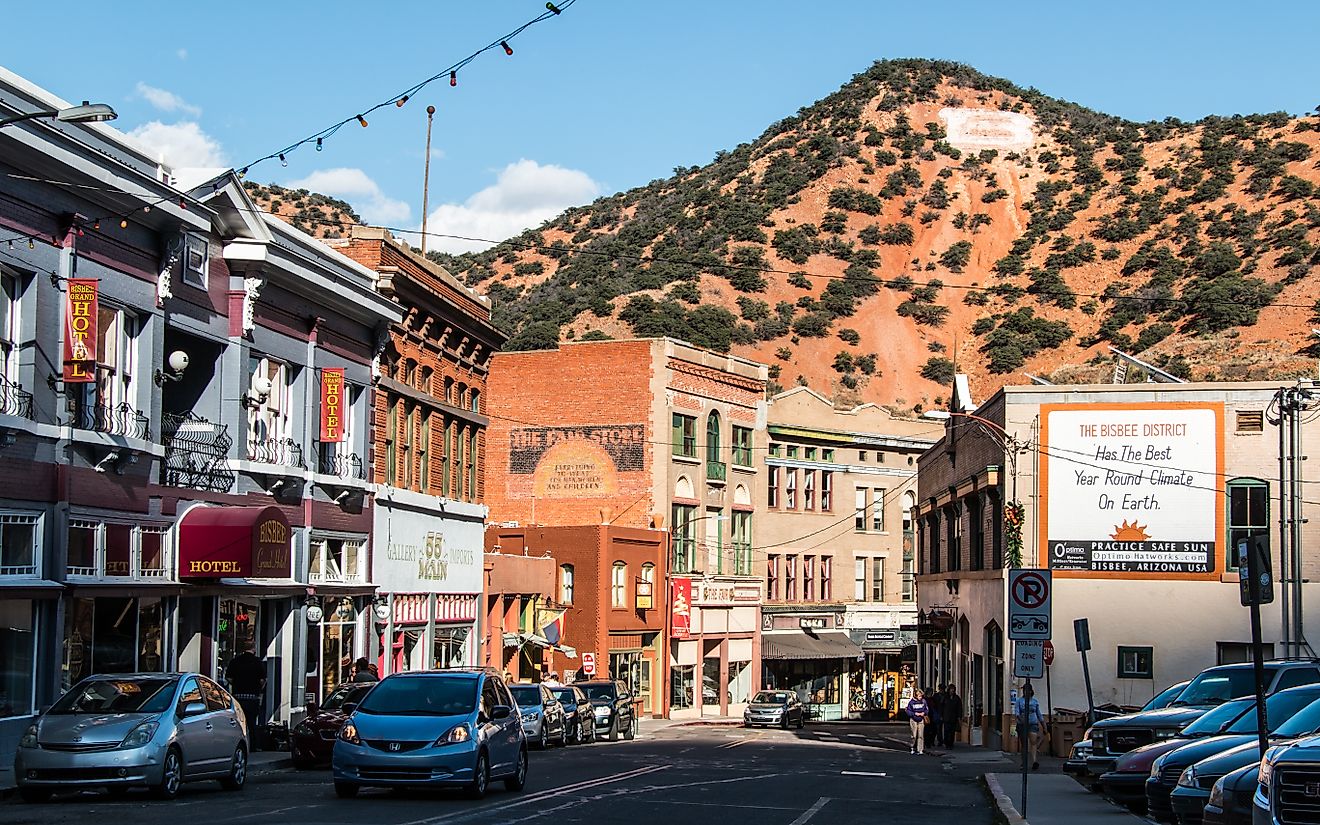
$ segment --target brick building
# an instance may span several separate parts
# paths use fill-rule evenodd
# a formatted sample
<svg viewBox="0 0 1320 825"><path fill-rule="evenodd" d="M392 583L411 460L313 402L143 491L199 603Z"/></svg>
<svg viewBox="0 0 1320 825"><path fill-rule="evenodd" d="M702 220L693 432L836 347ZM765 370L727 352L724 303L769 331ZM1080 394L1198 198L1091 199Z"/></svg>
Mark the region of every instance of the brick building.
<svg viewBox="0 0 1320 825"><path fill-rule="evenodd" d="M537 639L537 612L554 601L557 584L557 565L552 557L541 555L530 555L525 547L493 543L484 555L484 610L482 652L479 664L500 669L520 681L538 681L541 674L548 672L546 657L547 642Z"/></svg>
<svg viewBox="0 0 1320 825"><path fill-rule="evenodd" d="M538 526L592 526L604 524L645 528L670 527L668 582L655 581L655 592L693 609L670 646L661 638L645 649L612 650L610 654L668 655L669 707L677 716L733 712L760 680L758 644L760 581L752 561L753 513L764 487L754 456L764 448L766 366L710 352L670 339L564 343L557 350L496 354L490 377L489 486L487 497L493 522ZM623 586L630 601L641 576L630 571Z"/></svg>
<svg viewBox="0 0 1320 825"><path fill-rule="evenodd" d="M585 679L582 654L590 654L597 663L596 677L609 675L637 686L635 693L644 714L663 715L667 671L663 648L667 604L654 589L657 582L663 582L668 538L666 531L607 525L548 527L501 527L494 524L487 532L486 542L488 551L499 545L505 553L554 558L558 588L549 605L564 612L560 647L568 646L572 655L548 648L540 674L553 670ZM546 648L544 640L533 638L522 643Z"/></svg>
<svg viewBox="0 0 1320 825"><path fill-rule="evenodd" d="M902 667L905 651L915 665L916 620L914 531L912 513L916 503L917 457L932 444L940 426L934 422L900 418L871 403L843 410L807 387L797 387L770 398L768 414L769 448L763 457L768 485L758 538L766 583L766 601L763 610L762 655L768 683L797 690L821 718L838 718L869 711L897 712L906 682Z"/></svg>
<svg viewBox="0 0 1320 825"><path fill-rule="evenodd" d="M373 579L389 604L388 620L378 629L381 673L473 664L483 660L477 624L482 608L482 540L486 511L483 501L485 479L486 383L491 357L506 337L491 325L489 300L464 287L450 273L379 228L353 227L347 239L326 241L333 248L377 272L376 290L403 307L403 320L391 326L377 358L375 391L371 407L372 479L376 493L375 533L380 551L373 558Z"/></svg>

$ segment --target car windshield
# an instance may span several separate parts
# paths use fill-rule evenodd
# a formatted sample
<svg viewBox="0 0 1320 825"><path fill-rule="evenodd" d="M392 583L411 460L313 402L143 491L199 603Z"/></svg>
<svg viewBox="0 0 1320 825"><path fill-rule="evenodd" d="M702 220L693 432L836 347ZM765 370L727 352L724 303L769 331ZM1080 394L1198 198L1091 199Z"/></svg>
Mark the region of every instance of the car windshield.
<svg viewBox="0 0 1320 825"><path fill-rule="evenodd" d="M583 685L581 687L591 701L612 701L616 695L614 686L610 684L598 684L594 685Z"/></svg>
<svg viewBox="0 0 1320 825"><path fill-rule="evenodd" d="M360 683L341 686L329 695L322 706L323 710L331 711L341 709L344 704L350 702L360 702L363 697L374 685L374 683Z"/></svg>
<svg viewBox="0 0 1320 825"><path fill-rule="evenodd" d="M552 692L560 702L566 705L576 705L578 702L575 692L570 688L553 689Z"/></svg>
<svg viewBox="0 0 1320 825"><path fill-rule="evenodd" d="M1287 738L1294 738L1311 735L1320 730L1320 699L1307 705L1281 724L1275 726L1274 732L1277 736ZM1267 700L1267 712L1271 712L1269 703Z"/></svg>
<svg viewBox="0 0 1320 825"><path fill-rule="evenodd" d="M1141 708L1142 711L1158 709L1166 707L1173 703L1187 686L1188 682L1183 682L1169 687L1154 697Z"/></svg>
<svg viewBox="0 0 1320 825"><path fill-rule="evenodd" d="M470 713L476 706L477 679L436 676L403 676L388 678L376 684L363 700L358 709L363 713L385 715L453 715Z"/></svg>
<svg viewBox="0 0 1320 825"><path fill-rule="evenodd" d="M1265 698L1267 722L1273 732L1318 698L1316 690L1310 689L1298 691L1285 691ZM1256 714L1252 712L1244 715L1235 722L1227 732L1235 734L1243 734L1256 733L1258 726ZM1255 707L1254 700L1251 707Z"/></svg>
<svg viewBox="0 0 1320 825"><path fill-rule="evenodd" d="M514 686L509 686L515 700L520 707L539 707L542 703L540 687L536 685L516 685Z"/></svg>
<svg viewBox="0 0 1320 825"><path fill-rule="evenodd" d="M1216 705L1254 693L1254 675L1250 668L1205 672L1194 679L1172 704L1176 706L1197 705Z"/></svg>
<svg viewBox="0 0 1320 825"><path fill-rule="evenodd" d="M1194 721L1181 731L1182 735L1187 736L1213 735L1223 732L1238 719L1248 714L1248 710L1254 709L1255 703L1253 699L1245 699L1227 702L1212 709Z"/></svg>
<svg viewBox="0 0 1320 825"><path fill-rule="evenodd" d="M53 705L49 713L55 715L100 714L111 713L160 713L170 708L178 677L146 677L144 678L98 679L81 683L65 694Z"/></svg>
<svg viewBox="0 0 1320 825"><path fill-rule="evenodd" d="M785 704L789 701L790 694L783 691L760 691L753 697L752 702L758 704Z"/></svg>

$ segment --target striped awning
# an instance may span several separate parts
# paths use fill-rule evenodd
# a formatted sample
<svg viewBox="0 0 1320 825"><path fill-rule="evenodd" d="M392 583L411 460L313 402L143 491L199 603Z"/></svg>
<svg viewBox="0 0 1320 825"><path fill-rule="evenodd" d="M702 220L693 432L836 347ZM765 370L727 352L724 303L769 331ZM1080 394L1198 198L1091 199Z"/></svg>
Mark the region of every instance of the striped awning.
<svg viewBox="0 0 1320 825"><path fill-rule="evenodd" d="M847 633L839 631L817 631L813 636L804 630L781 633L765 633L762 637L761 655L763 660L853 659L865 656L863 649L853 642Z"/></svg>

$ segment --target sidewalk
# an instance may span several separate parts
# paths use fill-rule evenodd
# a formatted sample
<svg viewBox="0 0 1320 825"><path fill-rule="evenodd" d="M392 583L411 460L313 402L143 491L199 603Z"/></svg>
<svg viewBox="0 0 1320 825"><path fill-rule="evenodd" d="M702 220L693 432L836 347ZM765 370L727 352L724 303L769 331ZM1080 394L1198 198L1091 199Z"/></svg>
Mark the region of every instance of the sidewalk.
<svg viewBox="0 0 1320 825"><path fill-rule="evenodd" d="M986 774L987 785L1010 825L1132 825L1146 825L1147 821L1108 801L1104 797L1089 792L1071 777L1053 770L1043 770L1029 774L1027 796L1027 812L1025 818L1021 814L1021 772L995 772Z"/></svg>

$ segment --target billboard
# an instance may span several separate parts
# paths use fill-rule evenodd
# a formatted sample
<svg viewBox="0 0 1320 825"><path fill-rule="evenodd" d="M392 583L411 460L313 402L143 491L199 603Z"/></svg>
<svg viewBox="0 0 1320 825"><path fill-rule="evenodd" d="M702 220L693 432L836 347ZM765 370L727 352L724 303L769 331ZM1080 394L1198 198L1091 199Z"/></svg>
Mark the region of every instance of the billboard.
<svg viewBox="0 0 1320 825"><path fill-rule="evenodd" d="M1223 558L1224 506L1223 404L1219 403L1148 403L1042 405L1040 476L1044 499L1039 518L1040 543L1046 556L1040 563L1060 576L1211 579L1218 577L1218 560Z"/></svg>

